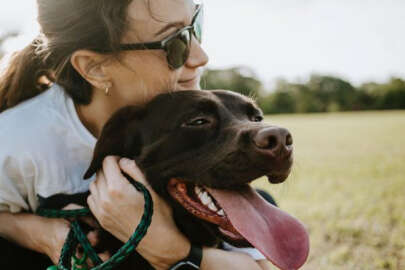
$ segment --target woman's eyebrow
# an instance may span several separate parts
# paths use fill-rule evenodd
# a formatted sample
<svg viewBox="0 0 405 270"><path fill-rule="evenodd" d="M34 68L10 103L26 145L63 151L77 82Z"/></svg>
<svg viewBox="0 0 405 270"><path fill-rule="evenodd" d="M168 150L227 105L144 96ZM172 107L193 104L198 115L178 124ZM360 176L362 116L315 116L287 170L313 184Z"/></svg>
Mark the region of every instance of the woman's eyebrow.
<svg viewBox="0 0 405 270"><path fill-rule="evenodd" d="M156 37L162 34L172 28L180 28L185 26L184 22L179 22L181 21L177 22L170 23L165 26L154 35Z"/></svg>
<svg viewBox="0 0 405 270"><path fill-rule="evenodd" d="M180 28L185 27L185 26L184 22L178 21L179 22L175 22L167 24L167 25L153 35L156 37L162 34L172 28ZM199 6L200 5L195 5L194 9L194 13L195 13Z"/></svg>

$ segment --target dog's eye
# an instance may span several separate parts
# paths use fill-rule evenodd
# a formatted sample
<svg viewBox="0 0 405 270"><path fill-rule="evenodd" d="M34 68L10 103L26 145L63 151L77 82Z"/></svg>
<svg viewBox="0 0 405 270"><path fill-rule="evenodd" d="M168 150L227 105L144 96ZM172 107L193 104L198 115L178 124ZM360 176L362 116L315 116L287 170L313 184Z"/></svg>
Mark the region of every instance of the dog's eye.
<svg viewBox="0 0 405 270"><path fill-rule="evenodd" d="M263 116L257 115L259 116L253 116L252 119L253 122L259 122L263 121Z"/></svg>
<svg viewBox="0 0 405 270"><path fill-rule="evenodd" d="M186 126L202 126L206 124L209 124L210 122L210 121L204 118L196 118L198 119L194 119L186 123Z"/></svg>

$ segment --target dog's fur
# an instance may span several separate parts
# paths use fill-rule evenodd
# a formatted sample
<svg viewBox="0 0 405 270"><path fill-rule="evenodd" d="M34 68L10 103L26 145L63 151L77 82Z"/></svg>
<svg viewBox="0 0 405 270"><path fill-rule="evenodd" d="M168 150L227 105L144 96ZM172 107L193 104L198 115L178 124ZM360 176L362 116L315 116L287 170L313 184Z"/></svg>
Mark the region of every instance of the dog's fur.
<svg viewBox="0 0 405 270"><path fill-rule="evenodd" d="M106 124L96 146L92 162L86 174L88 178L101 168L103 159L109 155L117 155L135 160L154 190L173 207L174 220L179 228L192 243L208 246L216 246L221 240L221 236L216 225L202 220L191 214L168 193L168 183L171 178L180 178L189 185L198 185L221 189L237 189L259 177L267 175L276 182L282 181L288 176L292 162L291 152L279 151L269 154L267 150L258 149L254 142L258 132L271 126L261 122L262 114L260 110L250 98L229 91L218 90L214 91L182 91L160 95L144 106L139 107L131 106L119 110Z"/></svg>

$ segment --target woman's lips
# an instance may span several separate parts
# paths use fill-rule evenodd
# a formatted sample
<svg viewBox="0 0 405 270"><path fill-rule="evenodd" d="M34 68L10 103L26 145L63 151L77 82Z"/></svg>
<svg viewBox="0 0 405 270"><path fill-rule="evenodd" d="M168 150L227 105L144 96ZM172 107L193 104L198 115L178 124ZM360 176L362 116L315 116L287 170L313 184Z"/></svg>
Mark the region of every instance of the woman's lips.
<svg viewBox="0 0 405 270"><path fill-rule="evenodd" d="M196 85L199 80L200 76L196 76L190 79L183 80L179 80L178 83L182 85L188 87L186 86L191 86L191 87L195 85Z"/></svg>

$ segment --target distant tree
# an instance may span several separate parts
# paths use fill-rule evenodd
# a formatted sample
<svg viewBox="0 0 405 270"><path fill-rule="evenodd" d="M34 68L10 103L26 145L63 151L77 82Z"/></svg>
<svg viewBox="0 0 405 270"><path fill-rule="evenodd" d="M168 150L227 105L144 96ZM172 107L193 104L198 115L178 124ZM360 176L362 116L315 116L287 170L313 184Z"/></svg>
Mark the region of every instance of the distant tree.
<svg viewBox="0 0 405 270"><path fill-rule="evenodd" d="M224 69L225 70L210 69L206 69L202 77L201 84L202 88L211 90L216 89L225 89L230 90L249 96L256 98L260 96L263 86L261 82L250 68L244 67L234 67L236 68Z"/></svg>
<svg viewBox="0 0 405 270"><path fill-rule="evenodd" d="M314 96L318 98L322 102L323 106L322 111L342 111L353 110L355 98L356 90L350 83L343 80L339 78L328 76L312 75L307 85L309 89L313 92Z"/></svg>
<svg viewBox="0 0 405 270"><path fill-rule="evenodd" d="M296 112L296 103L294 97L291 92L285 91L276 91L270 98L270 106L269 113L292 113Z"/></svg>
<svg viewBox="0 0 405 270"><path fill-rule="evenodd" d="M255 97L259 105L265 113L297 113L320 112L328 112L358 110L405 109L405 80L398 78L392 78L388 83L380 84L372 82L364 84L357 89L348 82L338 77L319 75L312 75L307 83L292 83L282 79L277 81L275 89L271 93L263 91L263 85L251 69L243 67L237 67L224 70L206 70L202 79L202 87L205 89L226 89L235 91L246 95Z"/></svg>
<svg viewBox="0 0 405 270"><path fill-rule="evenodd" d="M362 88L358 88L355 94L353 103L352 108L354 110L373 110L377 109L376 104L376 96Z"/></svg>
<svg viewBox="0 0 405 270"><path fill-rule="evenodd" d="M287 81L283 79L279 79L276 83L276 87L273 93L264 97L260 98L258 102L264 113L268 114L281 113L292 113L296 112L296 100L292 91L290 85Z"/></svg>
<svg viewBox="0 0 405 270"><path fill-rule="evenodd" d="M296 101L296 112L301 113L305 113L324 112L326 108L325 103L322 99L318 92L312 90L308 85L304 84L295 84L291 85L292 92L294 92L294 96Z"/></svg>
<svg viewBox="0 0 405 270"><path fill-rule="evenodd" d="M399 78L392 78L387 84L372 84L373 88L372 92L375 97L375 109L405 109L405 81ZM369 84L369 89L371 86Z"/></svg>

